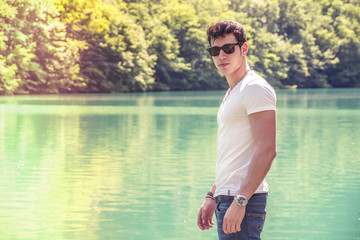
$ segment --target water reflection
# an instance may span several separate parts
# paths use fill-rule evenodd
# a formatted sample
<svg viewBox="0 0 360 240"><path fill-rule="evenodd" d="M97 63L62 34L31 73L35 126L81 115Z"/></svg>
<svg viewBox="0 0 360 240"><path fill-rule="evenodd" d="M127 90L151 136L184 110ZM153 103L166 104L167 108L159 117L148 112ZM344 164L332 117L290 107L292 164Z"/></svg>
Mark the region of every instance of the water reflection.
<svg viewBox="0 0 360 240"><path fill-rule="evenodd" d="M210 92L180 93L161 93L110 95L32 96L0 97L0 239L216 239L216 231L200 232L195 225L197 210L214 178L215 144L217 128L216 114L223 92ZM355 239L358 229L359 176L360 132L358 125L360 118L360 95L358 90L306 90L288 91L280 90L278 94L278 156L268 178L271 188L267 221L264 239L340 239Z"/></svg>
<svg viewBox="0 0 360 240"><path fill-rule="evenodd" d="M320 91L321 95L317 98L316 91L311 93L310 98L306 98L308 93L290 97L280 95L280 100L283 96L287 101L280 102L280 106L278 110L278 156L271 171L268 180L273 187L270 204L274 211L278 211L282 214L270 214L267 228L269 235L276 239L299 239L299 231L304 239L350 239L355 237L358 231L358 213L360 196L359 191L359 175L360 131L356 124L360 121L359 103L360 98L359 94L339 94L336 90L333 94L328 91ZM288 231L283 232L284 226Z"/></svg>

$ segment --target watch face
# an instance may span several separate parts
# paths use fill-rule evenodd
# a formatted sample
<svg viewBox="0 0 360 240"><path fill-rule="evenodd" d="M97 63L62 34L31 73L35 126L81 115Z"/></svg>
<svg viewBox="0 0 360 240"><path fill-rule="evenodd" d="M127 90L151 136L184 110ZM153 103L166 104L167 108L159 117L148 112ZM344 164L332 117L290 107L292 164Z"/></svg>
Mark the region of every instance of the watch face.
<svg viewBox="0 0 360 240"><path fill-rule="evenodd" d="M241 206L246 206L248 201L247 200L245 196L239 195L236 197L237 203Z"/></svg>
<svg viewBox="0 0 360 240"><path fill-rule="evenodd" d="M238 197L238 200L239 204L244 205L245 201L245 198L243 197Z"/></svg>

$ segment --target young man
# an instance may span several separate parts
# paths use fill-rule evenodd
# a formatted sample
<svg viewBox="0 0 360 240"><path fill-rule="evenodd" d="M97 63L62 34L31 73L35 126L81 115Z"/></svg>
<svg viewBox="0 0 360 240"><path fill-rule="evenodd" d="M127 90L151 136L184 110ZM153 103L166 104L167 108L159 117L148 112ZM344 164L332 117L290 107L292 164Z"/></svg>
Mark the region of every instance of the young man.
<svg viewBox="0 0 360 240"><path fill-rule="evenodd" d="M274 89L262 78L249 68L246 59L248 48L244 26L234 21L222 21L211 26L207 31L208 40L210 45L208 49L214 63L221 74L225 75L229 88L224 97L217 116L218 126L216 171L215 182L205 199L199 211L197 223L200 229L204 230L209 229L214 225L212 218L215 211L216 215L219 239L259 239L265 220L265 207L267 198L268 188L265 178L276 155L276 97Z"/></svg>

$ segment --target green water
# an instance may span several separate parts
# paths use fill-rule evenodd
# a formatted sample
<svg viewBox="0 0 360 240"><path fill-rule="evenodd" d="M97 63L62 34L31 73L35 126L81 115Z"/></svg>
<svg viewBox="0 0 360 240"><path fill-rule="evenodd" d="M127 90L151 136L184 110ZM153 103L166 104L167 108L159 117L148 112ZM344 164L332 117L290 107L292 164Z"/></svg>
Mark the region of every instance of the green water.
<svg viewBox="0 0 360 240"><path fill-rule="evenodd" d="M197 228L196 221L198 209L213 182L215 167L215 146L217 127L216 118L217 110L224 91L107 95L31 96L0 97L0 240L76 239L85 240L106 239L217 239L216 229L203 232ZM263 239L327 239L360 239L360 89L332 89L328 90L278 90L278 120L277 145L278 155L267 178L270 185L270 193Z"/></svg>

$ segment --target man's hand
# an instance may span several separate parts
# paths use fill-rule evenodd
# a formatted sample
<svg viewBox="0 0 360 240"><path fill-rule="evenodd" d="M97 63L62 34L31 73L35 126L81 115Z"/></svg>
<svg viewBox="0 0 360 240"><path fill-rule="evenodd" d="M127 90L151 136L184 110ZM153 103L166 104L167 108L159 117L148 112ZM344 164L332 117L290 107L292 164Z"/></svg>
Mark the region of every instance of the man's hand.
<svg viewBox="0 0 360 240"><path fill-rule="evenodd" d="M203 230L207 230L213 227L214 223L215 224L212 219L215 211L216 206L215 201L209 198L205 198L204 202L199 211L198 216L197 223L200 229Z"/></svg>
<svg viewBox="0 0 360 240"><path fill-rule="evenodd" d="M223 230L225 234L234 233L241 231L241 227L240 227L245 214L245 207L239 206L234 200L227 210L224 217L223 224Z"/></svg>

